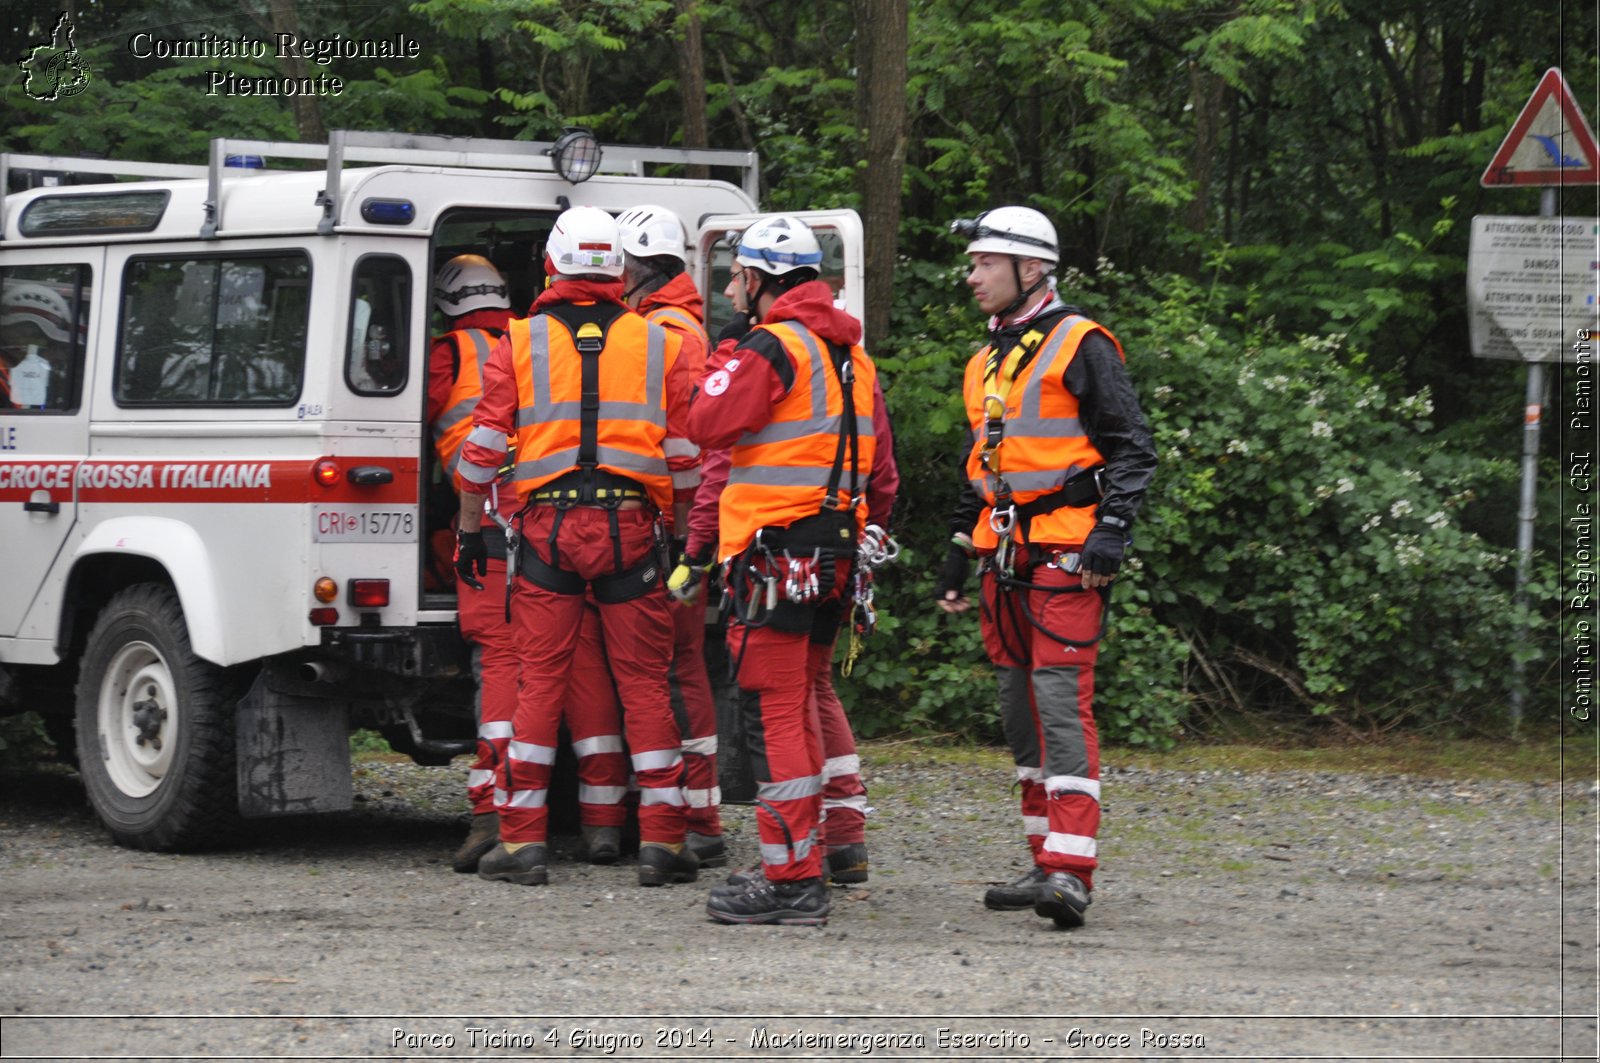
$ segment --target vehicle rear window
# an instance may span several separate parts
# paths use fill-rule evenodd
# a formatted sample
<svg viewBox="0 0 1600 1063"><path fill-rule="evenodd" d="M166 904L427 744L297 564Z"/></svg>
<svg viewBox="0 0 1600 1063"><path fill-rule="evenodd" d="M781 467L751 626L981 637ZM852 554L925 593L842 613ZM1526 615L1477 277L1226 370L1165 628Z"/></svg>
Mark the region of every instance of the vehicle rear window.
<svg viewBox="0 0 1600 1063"><path fill-rule="evenodd" d="M407 336L410 316L411 271L404 259L388 255L366 255L356 263L353 276L349 339L346 363L347 386L359 394L396 394L403 390L407 382L410 345Z"/></svg>
<svg viewBox="0 0 1600 1063"><path fill-rule="evenodd" d="M71 413L80 407L92 277L87 264L0 266L0 414Z"/></svg>
<svg viewBox="0 0 1600 1063"><path fill-rule="evenodd" d="M124 276L115 395L118 405L293 405L301 391L308 331L310 263L303 251L255 255L159 257L131 259Z"/></svg>

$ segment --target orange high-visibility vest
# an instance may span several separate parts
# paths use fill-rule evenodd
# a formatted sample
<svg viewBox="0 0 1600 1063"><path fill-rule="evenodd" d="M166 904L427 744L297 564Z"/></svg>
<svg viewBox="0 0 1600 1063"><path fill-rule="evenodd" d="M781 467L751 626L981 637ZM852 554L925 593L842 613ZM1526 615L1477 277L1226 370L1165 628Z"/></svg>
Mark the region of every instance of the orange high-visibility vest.
<svg viewBox="0 0 1600 1063"><path fill-rule="evenodd" d="M517 494L529 494L541 486L579 468L583 431L583 347L598 344L598 404L594 414L594 457L598 469L637 481L659 509L671 510L672 490L663 444L667 428L667 381L679 354L681 339L631 311L622 311L605 330L593 323L580 324L575 333L549 311L509 323L518 395L514 481ZM473 440L494 447L495 439ZM478 427L468 437L489 431Z"/></svg>
<svg viewBox="0 0 1600 1063"><path fill-rule="evenodd" d="M457 352L458 371L444 408L431 427L436 452L448 479L453 483L463 444L472 428L474 411L481 397L483 369L496 345L496 339L482 329L461 329L447 334L443 339L453 343Z"/></svg>
<svg viewBox="0 0 1600 1063"><path fill-rule="evenodd" d="M689 365L690 375L697 379L703 374L706 354L709 350L709 338L701 322L685 308L674 305L663 305L652 308L645 316L647 320L683 337L682 357L690 359L692 350L698 358L698 364ZM665 451L669 459L675 457L700 458L700 450L693 442L685 438L672 437L666 441ZM673 471L672 476L674 487L681 491L697 488L701 480L700 464ZM689 341L692 336L700 342L697 348Z"/></svg>
<svg viewBox="0 0 1600 1063"><path fill-rule="evenodd" d="M1124 358L1120 343L1097 323L1073 314L1057 323L1029 363L1018 372L1005 398L1002 442L990 458L991 469L985 469L982 460L988 422L985 411L987 346L975 354L966 366L963 393L969 421L975 437L966 468L969 483L986 504L972 533L973 543L981 550L993 550L999 541L989 522L997 498L996 471L1011 490L1013 502L1019 506L1059 489L1072 475L1104 464L1104 459L1085 434L1080 422L1078 399L1065 387L1064 376L1085 335L1096 328L1107 334ZM1028 528L1019 520L1015 534L1019 541L1065 545L1082 543L1095 523L1095 506L1063 507L1035 517Z"/></svg>
<svg viewBox="0 0 1600 1063"><path fill-rule="evenodd" d="M866 524L866 488L876 448L873 425L876 368L859 344L849 348L853 379L852 392L857 440L854 474L855 498L848 497L852 484L850 453L846 447L835 497L826 497L844 425L843 391L823 340L795 321L757 325L777 337L795 365L795 379L787 395L774 406L772 420L758 431L745 434L731 447L729 477L719 504L720 559L725 560L746 550L760 528L784 528L825 508L853 509L857 537Z"/></svg>

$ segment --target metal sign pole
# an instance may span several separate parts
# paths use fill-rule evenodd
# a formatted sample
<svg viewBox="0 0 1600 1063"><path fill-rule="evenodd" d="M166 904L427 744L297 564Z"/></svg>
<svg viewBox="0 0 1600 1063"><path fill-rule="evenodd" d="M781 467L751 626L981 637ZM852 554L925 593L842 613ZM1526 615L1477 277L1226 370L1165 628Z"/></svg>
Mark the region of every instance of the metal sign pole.
<svg viewBox="0 0 1600 1063"><path fill-rule="evenodd" d="M1517 544L1518 553L1514 591L1514 603L1520 614L1527 604L1527 585L1531 568L1536 518L1537 467L1546 387L1545 364L1539 361L1529 361L1526 386ZM1516 737L1522 718L1526 694L1524 661L1518 656L1513 659L1513 676L1509 710L1511 734ZM1554 217L1557 212L1557 187L1544 187L1541 192L1540 217ZM1519 624L1518 646L1525 645L1531 634L1526 622Z"/></svg>

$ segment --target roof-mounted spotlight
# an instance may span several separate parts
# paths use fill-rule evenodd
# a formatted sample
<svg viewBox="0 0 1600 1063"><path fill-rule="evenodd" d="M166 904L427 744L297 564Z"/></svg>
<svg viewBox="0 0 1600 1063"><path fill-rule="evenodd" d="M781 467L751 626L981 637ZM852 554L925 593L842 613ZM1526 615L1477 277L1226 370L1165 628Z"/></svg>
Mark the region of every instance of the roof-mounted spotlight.
<svg viewBox="0 0 1600 1063"><path fill-rule="evenodd" d="M561 177L573 184L581 183L594 176L600 166L602 151L593 133L580 127L568 127L566 131L545 154L551 155L556 170Z"/></svg>

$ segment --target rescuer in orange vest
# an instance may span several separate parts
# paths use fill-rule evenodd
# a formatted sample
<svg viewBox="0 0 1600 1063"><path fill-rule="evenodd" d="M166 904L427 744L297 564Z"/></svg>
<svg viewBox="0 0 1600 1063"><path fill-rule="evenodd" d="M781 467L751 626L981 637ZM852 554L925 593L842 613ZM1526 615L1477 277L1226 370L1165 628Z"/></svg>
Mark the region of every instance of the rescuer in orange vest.
<svg viewBox="0 0 1600 1063"><path fill-rule="evenodd" d="M481 394L482 370L511 320L508 284L495 266L481 255L457 255L438 269L433 286L434 305L449 320L450 331L434 339L429 355L427 416L442 474L451 482ZM486 540L488 584L475 587L456 577L457 608L462 634L471 646L477 689L477 758L468 775L468 796L473 816L468 836L453 858L454 870L464 873L476 872L480 858L498 842L498 817L494 805L494 780L511 735L519 668L512 630L503 616L506 553L504 537L494 535ZM498 497L502 516L514 515L523 503L508 486Z"/></svg>
<svg viewBox="0 0 1600 1063"><path fill-rule="evenodd" d="M952 519L953 544L938 583L938 604L952 614L970 608L962 590L970 554L981 556L982 631L987 652L996 667L1002 718L1020 781L1023 824L1032 855L1031 868L1014 882L987 890L985 904L995 910L1031 909L1062 927L1081 926L1090 901L1100 812L1099 749L1093 709L1094 671L1105 606L1156 462L1151 436L1125 367L1121 346L1109 332L1057 297L1053 273L1060 257L1054 226L1036 210L1008 205L951 227L969 240L968 284L989 321L989 343L967 362L963 391L972 439L961 503Z"/></svg>
<svg viewBox="0 0 1600 1063"><path fill-rule="evenodd" d="M718 551L733 609L727 634L757 785L761 875L738 875L708 897L707 914L718 922L821 925L831 909L819 838L824 762L812 693L850 602L856 556L869 520L869 484L891 457L875 366L860 345L860 322L834 307L832 290L818 279L823 254L813 232L796 217L775 214L753 225L738 241L729 290L737 312L714 353L690 411L690 435L704 450L728 450L729 473L718 503ZM700 557L675 569L672 582L694 581Z"/></svg>
<svg viewBox="0 0 1600 1063"><path fill-rule="evenodd" d="M625 714L626 741L640 789L640 885L694 881L699 863L685 844L681 735L673 718L667 686L673 631L662 571L664 547L661 515L673 505L672 468L688 462L667 454L681 448L682 420L693 382L680 358L680 337L644 320L621 303L624 260L616 221L601 209L580 205L558 216L545 248L545 269L552 282L534 303L531 318L515 320L485 368L483 393L457 474L463 497L455 564L467 579L484 574L486 554L480 501L506 459L508 433L516 440L512 482L529 500L512 560L519 577L510 603L522 669L513 733L497 797L501 843L479 861L480 877L529 885L548 882L548 791L563 706L569 706L572 668L587 594L598 603L607 658Z"/></svg>
<svg viewBox="0 0 1600 1063"><path fill-rule="evenodd" d="M693 595L683 599L674 594L673 614L674 640L671 677L674 709L683 735L687 840L703 867L723 866L728 858L720 815L720 790L717 772L717 719L715 699L704 658L706 605ZM658 205L642 204L625 212L617 219L625 253L624 300L650 321L681 336L681 356L696 381L702 375L708 351L703 298L686 270L687 244L683 223L675 213ZM686 441L685 457L693 458L694 465L674 471L673 556L683 555L689 510L701 477L699 449Z"/></svg>

